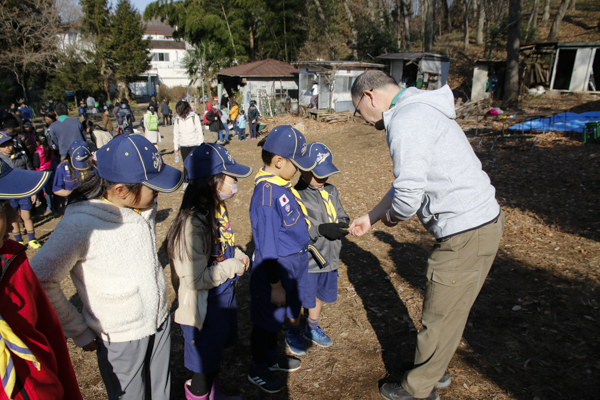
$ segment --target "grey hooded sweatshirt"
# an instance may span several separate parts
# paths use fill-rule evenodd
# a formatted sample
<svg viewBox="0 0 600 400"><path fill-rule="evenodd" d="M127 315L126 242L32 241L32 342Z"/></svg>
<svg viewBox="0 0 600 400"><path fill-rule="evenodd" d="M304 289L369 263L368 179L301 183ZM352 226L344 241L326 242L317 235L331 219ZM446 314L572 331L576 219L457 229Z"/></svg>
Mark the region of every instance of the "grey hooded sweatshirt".
<svg viewBox="0 0 600 400"><path fill-rule="evenodd" d="M393 199L392 210L397 219L406 220L417 214L425 228L438 239L450 236L482 226L496 219L500 212L500 207L495 198L495 190L462 129L454 120L455 116L454 98L450 86L446 85L439 90L427 91L411 88L404 90L400 95L394 107L382 114L392 161L395 179L388 194Z"/></svg>

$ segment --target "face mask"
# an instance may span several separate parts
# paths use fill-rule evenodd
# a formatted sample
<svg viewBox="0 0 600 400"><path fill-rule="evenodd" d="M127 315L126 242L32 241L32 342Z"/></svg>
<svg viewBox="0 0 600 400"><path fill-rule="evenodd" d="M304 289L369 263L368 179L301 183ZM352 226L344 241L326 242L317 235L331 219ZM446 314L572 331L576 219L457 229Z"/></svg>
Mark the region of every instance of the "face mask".
<svg viewBox="0 0 600 400"><path fill-rule="evenodd" d="M217 189L218 193L219 191L219 196L220 200L224 201L233 197L237 192L237 182L232 185L228 183L223 180L220 181L227 185L231 187L231 193L224 193Z"/></svg>

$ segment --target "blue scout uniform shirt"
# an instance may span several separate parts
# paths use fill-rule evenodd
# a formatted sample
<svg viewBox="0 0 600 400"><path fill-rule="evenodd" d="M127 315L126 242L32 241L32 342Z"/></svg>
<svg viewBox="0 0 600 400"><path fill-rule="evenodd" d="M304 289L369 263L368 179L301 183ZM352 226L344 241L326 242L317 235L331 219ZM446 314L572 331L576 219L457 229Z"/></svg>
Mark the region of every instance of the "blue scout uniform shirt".
<svg viewBox="0 0 600 400"><path fill-rule="evenodd" d="M60 163L57 167L55 173L52 191L55 192L62 189L71 191L78 187L82 179L83 179L82 174L80 171L75 170L75 176L71 175L68 165L66 160Z"/></svg>

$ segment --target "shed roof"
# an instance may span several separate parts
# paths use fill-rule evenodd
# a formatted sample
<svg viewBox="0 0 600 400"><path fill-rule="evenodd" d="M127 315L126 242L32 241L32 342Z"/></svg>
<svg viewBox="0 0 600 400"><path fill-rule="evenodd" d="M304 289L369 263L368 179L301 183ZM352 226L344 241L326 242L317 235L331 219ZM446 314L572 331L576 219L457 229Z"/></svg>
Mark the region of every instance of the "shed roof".
<svg viewBox="0 0 600 400"><path fill-rule="evenodd" d="M386 60L412 60L423 57L426 59L437 60L446 62L450 62L450 58L444 55L436 54L432 53L418 52L401 52L397 53L390 53L376 57L379 59Z"/></svg>
<svg viewBox="0 0 600 400"><path fill-rule="evenodd" d="M298 70L290 64L280 61L272 59L264 59L266 60L257 61L224 69L218 72L218 75L234 77L276 77L281 78L283 77L292 78L293 74L297 74Z"/></svg>
<svg viewBox="0 0 600 400"><path fill-rule="evenodd" d="M332 69L336 67L339 69L352 69L383 68L386 66L382 64L351 61L298 61L291 64L296 66L315 67L319 67L323 68Z"/></svg>

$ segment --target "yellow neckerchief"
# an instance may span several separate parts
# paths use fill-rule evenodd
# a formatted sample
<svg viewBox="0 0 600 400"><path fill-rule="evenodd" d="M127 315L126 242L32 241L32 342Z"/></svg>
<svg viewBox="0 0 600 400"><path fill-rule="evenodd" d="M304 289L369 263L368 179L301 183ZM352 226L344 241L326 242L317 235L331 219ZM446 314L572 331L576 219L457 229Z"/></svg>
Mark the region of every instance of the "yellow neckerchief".
<svg viewBox="0 0 600 400"><path fill-rule="evenodd" d="M330 197L328 192L325 190L325 186L321 187L318 190L322 198L327 212L328 218L330 223L335 223L339 222L336 210L334 205ZM300 179L304 181L308 185L302 176Z"/></svg>
<svg viewBox="0 0 600 400"><path fill-rule="evenodd" d="M221 249L221 255L225 255L225 251L228 246L233 248L235 241L235 236L231 228L227 212L225 207L221 204L215 213L215 217L219 223L219 237L214 239L218 243L220 243Z"/></svg>
<svg viewBox="0 0 600 400"><path fill-rule="evenodd" d="M282 178L269 173L264 170L264 168L261 168L255 177L255 185L256 185L264 181L280 186L290 189L301 209L303 213L304 220L305 220L309 228L311 227L306 208L297 190L292 186L291 182Z"/></svg>
<svg viewBox="0 0 600 400"><path fill-rule="evenodd" d="M103 197L102 196L101 200L116 206L118 207L120 206L118 206L107 199ZM133 207L133 211L134 211L139 214L141 214L140 209L134 208Z"/></svg>
<svg viewBox="0 0 600 400"><path fill-rule="evenodd" d="M16 356L24 360L32 362L39 372L41 366L37 359L22 340L16 335L5 320L0 315L0 372L3 388L8 398L11 398L14 388L17 376L13 362L11 357Z"/></svg>

